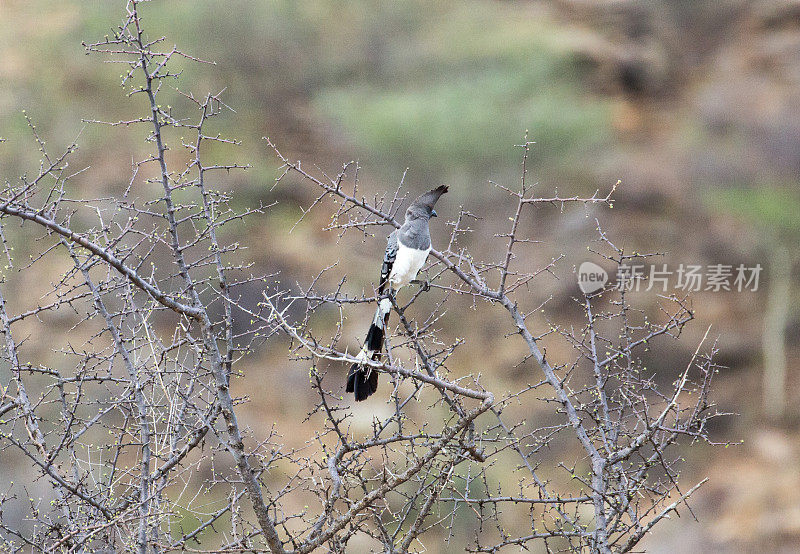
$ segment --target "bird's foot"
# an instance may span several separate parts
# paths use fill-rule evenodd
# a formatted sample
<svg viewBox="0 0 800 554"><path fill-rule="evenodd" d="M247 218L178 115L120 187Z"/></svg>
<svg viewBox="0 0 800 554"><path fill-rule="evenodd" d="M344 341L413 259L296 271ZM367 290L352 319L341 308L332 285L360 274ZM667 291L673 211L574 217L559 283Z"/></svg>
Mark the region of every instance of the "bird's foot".
<svg viewBox="0 0 800 554"><path fill-rule="evenodd" d="M429 281L425 280L412 280L411 283L415 284L420 285L422 291L426 292L430 290L431 287Z"/></svg>

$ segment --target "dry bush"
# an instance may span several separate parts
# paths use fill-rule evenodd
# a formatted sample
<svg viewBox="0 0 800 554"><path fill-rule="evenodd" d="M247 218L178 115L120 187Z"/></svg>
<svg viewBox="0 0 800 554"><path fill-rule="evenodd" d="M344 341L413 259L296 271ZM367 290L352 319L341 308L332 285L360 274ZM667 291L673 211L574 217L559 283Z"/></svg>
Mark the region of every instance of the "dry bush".
<svg viewBox="0 0 800 554"><path fill-rule="evenodd" d="M582 297L586 325L577 329L549 325L543 333L531 325L539 307L529 305L531 284L560 261L532 272L520 271L516 254L533 240L520 233L520 216L539 205L608 204L614 191L585 198L536 198L526 180L528 143L522 145L524 160L519 188L496 187L516 200L508 231L497 236L498 260L478 262L458 243L475 216L462 210L453 221L446 248L431 251L430 292L416 291L393 311L397 331L387 337L388 355L372 367L385 375L380 390L392 407L390 416L376 419L366 436L351 429L350 399L341 400L341 368L355 361L342 334L343 318L357 305L375 303L376 297L347 295L344 279L335 290L324 290L326 267L303 287L285 289L271 276L251 277L238 243L221 239L224 229L262 211L263 206L239 212L229 207L230 195L214 189L217 173L243 169L242 165L204 162L213 143L235 143L210 131L213 120L227 109L218 94L182 97L196 112L187 116L162 103L175 59L203 62L148 36L141 27L140 1L129 0L123 24L105 40L85 45L88 53L105 54L124 68L122 81L132 99L146 99L147 113L109 125L147 128L152 154L134 164L129 187L120 196L86 200L70 195L68 158L75 148L53 157L30 125L43 157L37 174L4 184L0 210L8 274L34 276L54 266L64 270L42 299L0 297L5 382L0 403L0 453L28 460L24 480L4 485L0 491L0 533L8 550L165 552L211 548L205 540L214 531L215 551L343 552L352 536L367 535L377 551L402 552L424 549L426 533L453 532L456 521L467 519L475 529L469 550L483 553L542 544L549 550L629 551L653 526L681 506L698 486L678 486L678 442L708 441L707 423L718 415L707 397L716 366L699 348L670 388L659 387L636 355L649 341L676 338L693 315L685 299L664 296L661 321L652 322L631 306L626 290L607 290ZM310 364L310 384L319 395L308 416L319 428L303 449L287 448L268 422L247 434L236 417L242 401L231 396L236 364L255 349L281 344L275 335L289 336L292 357ZM526 388L499 397L481 385L480 367L450 367L453 352L475 336L447 343L436 328L444 311L465 313L479 302L503 313L537 370ZM284 167L279 181L292 172L319 194L309 209L332 211L330 230L341 233L391 230L405 197L400 186L393 195L368 201L359 196L355 165L345 165L337 177L316 176L283 156L270 142ZM565 441L580 448L583 455L557 464L567 478L554 483L540 470L545 451ZM516 417L508 406L547 402L557 423L542 426ZM625 254L606 237L599 225L595 254L617 268L642 256ZM44 354L49 327L66 320L77 340ZM571 345L571 360L548 360L540 342L558 334ZM256 283L266 292L257 308L242 302L239 291ZM317 315L339 314L333 335L320 335ZM502 490L497 471L518 475L515 490ZM265 477L275 467L291 475L278 488ZM20 266L14 246L37 253ZM432 309L419 313L422 293L434 299ZM186 164L167 147L167 137L183 151ZM251 322L243 332L233 321L242 316ZM309 506L293 512L299 497Z"/></svg>

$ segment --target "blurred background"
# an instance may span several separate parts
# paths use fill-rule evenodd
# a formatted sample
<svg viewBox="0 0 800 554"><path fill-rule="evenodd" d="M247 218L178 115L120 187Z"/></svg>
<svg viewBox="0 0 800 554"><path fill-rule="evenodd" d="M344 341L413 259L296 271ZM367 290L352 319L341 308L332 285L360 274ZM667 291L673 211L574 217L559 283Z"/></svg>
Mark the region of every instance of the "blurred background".
<svg viewBox="0 0 800 554"><path fill-rule="evenodd" d="M352 294L372 289L384 237L344 239L322 231L330 213L318 210L289 236L285 231L317 193L309 187L284 183L271 190L279 163L260 137L268 136L290 157L335 174L344 161L359 160L361 188L366 195L395 189L407 167L406 183L413 193L443 182L452 188L438 212L455 215L459 205L481 216L468 243L476 257L491 257L491 222L509 211L509 197L487 181L513 186L519 181L523 137L535 142L528 168L541 196L591 194L621 181L612 210L544 208L526 222L525 232L545 243L531 253L531 268L544 266L557 252L567 251L559 279L543 277L531 292L537 304L552 296L547 310L553 322L581 324L572 268L586 258L597 216L613 241L631 251L664 253L657 263L763 267L757 291L695 292L696 319L679 342L653 347L648 366L667 375L685 364L710 323L725 367L713 393L721 409L739 415L724 419L714 431L719 441L744 442L726 449L701 446L686 450L684 476L688 481L711 477L691 502L699 523L687 512L659 526L641 546L651 552L795 552L800 550L800 381L797 271L800 217L800 1L683 0L399 1L338 0L201 2L171 0L147 5L143 17L150 32L217 66L186 64L178 87L200 95L221 90L233 111L219 123L221 133L243 140L241 146L223 154L254 167L218 185L233 190L237 206L279 202L235 237L251 247L247 253L260 271L280 271L284 281L305 283L324 266L340 260ZM74 168L91 167L72 181L80 196L116 195L129 184L132 159L146 156L145 129L113 129L81 122L82 118L111 121L142 116L142 98L127 99L119 84L120 68L85 54L80 42L102 39L121 19L125 2L0 0L0 137L0 176L9 181L38 167L38 153L21 110L26 110L54 152L80 135ZM242 410L254 429L274 421L291 444L314 433L299 423L315 401L304 369L288 362L284 346L266 348L240 367L239 393L252 396ZM531 378L525 369L509 369L523 353L485 320L480 322L444 318L443 334L472 337L460 355L482 366L487 384L500 392L518 389ZM0 479L12 478L19 460L0 452ZM352 314L347 331L357 345L367 311ZM16 283L22 296L47 287L53 276L41 275L41 283ZM355 409L366 425L383 406L379 400ZM294 383L292 396L277 392L274 380ZM456 551L428 539L430 552ZM639 298L646 305L656 306L652 294ZM447 230L440 216L438 233Z"/></svg>

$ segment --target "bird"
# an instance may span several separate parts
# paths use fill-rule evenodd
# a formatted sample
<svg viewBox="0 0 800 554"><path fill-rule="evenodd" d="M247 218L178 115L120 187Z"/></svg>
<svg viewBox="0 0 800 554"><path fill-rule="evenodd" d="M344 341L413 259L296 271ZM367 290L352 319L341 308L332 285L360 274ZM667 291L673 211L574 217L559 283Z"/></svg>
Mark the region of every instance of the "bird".
<svg viewBox="0 0 800 554"><path fill-rule="evenodd" d="M354 394L356 401L363 401L377 391L378 372L365 364L369 360L376 361L380 359L383 347L384 337L392 305L390 298L402 287L416 281L417 274L424 264L431 250L431 240L429 226L430 217L438 217L434 207L439 198L448 191L448 185L441 185L417 197L407 208L403 225L389 235L382 265L378 289L378 305L362 348L356 357L358 361L352 364L347 379L346 392ZM384 294L388 285L388 296Z"/></svg>

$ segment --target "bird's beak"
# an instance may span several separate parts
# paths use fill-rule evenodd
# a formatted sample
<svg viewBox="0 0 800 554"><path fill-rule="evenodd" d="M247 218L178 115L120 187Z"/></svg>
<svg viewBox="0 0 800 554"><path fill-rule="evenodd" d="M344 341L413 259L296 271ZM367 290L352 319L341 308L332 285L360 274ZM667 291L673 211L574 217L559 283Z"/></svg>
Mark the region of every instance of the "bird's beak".
<svg viewBox="0 0 800 554"><path fill-rule="evenodd" d="M431 217L438 217L437 211L433 210L431 212Z"/></svg>

